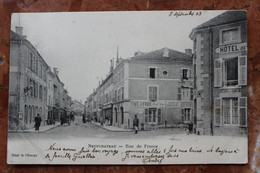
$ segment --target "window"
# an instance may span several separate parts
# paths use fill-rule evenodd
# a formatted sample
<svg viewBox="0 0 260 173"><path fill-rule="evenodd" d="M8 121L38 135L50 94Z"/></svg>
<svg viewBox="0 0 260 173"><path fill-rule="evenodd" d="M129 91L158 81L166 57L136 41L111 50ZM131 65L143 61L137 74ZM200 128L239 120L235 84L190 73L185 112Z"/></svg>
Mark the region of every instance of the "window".
<svg viewBox="0 0 260 173"><path fill-rule="evenodd" d="M30 51L29 63L29 67L32 71L33 67L33 55Z"/></svg>
<svg viewBox="0 0 260 173"><path fill-rule="evenodd" d="M188 79L188 69L183 69L182 78L183 79Z"/></svg>
<svg viewBox="0 0 260 173"><path fill-rule="evenodd" d="M121 92L121 100L124 100L124 87L122 87L121 90L122 94Z"/></svg>
<svg viewBox="0 0 260 173"><path fill-rule="evenodd" d="M121 124L124 124L124 111L123 107L119 108L121 109Z"/></svg>
<svg viewBox="0 0 260 173"><path fill-rule="evenodd" d="M115 103L117 100L117 90L115 90Z"/></svg>
<svg viewBox="0 0 260 173"><path fill-rule="evenodd" d="M155 108L151 108L149 109L148 122L151 123L156 123L156 109Z"/></svg>
<svg viewBox="0 0 260 173"><path fill-rule="evenodd" d="M240 29L238 26L237 28L233 28L221 30L220 33L220 40L222 44L229 43L237 42L241 41L240 34Z"/></svg>
<svg viewBox="0 0 260 173"><path fill-rule="evenodd" d="M35 71L36 75L39 75L38 70L38 59L36 59L36 63L35 67L36 65Z"/></svg>
<svg viewBox="0 0 260 173"><path fill-rule="evenodd" d="M33 58L33 62L32 69L35 73L36 62L36 59L34 55Z"/></svg>
<svg viewBox="0 0 260 173"><path fill-rule="evenodd" d="M155 74L156 68L150 68L150 78L155 78Z"/></svg>
<svg viewBox="0 0 260 173"><path fill-rule="evenodd" d="M119 87L117 97L117 101L120 101L121 89Z"/></svg>
<svg viewBox="0 0 260 173"><path fill-rule="evenodd" d="M157 86L149 86L149 100L152 101L156 101L157 99L157 93L158 89L157 91Z"/></svg>
<svg viewBox="0 0 260 173"><path fill-rule="evenodd" d="M41 84L39 87L39 99L42 99L43 93L43 88Z"/></svg>
<svg viewBox="0 0 260 173"><path fill-rule="evenodd" d="M183 109L182 110L182 120L183 122L187 122L191 121L191 108L185 108Z"/></svg>
<svg viewBox="0 0 260 173"><path fill-rule="evenodd" d="M228 58L230 59L225 59L224 62L224 85L227 86L231 86L238 85L238 58Z"/></svg>
<svg viewBox="0 0 260 173"><path fill-rule="evenodd" d="M190 92L190 88L182 88L181 91L182 94L181 95L182 98L180 99L185 100L190 100L191 95Z"/></svg>
<svg viewBox="0 0 260 173"><path fill-rule="evenodd" d="M214 87L221 87L225 86L226 87L231 86L246 85L247 83L247 57L245 56L241 56L237 57L228 58L220 59L216 59L214 62Z"/></svg>
<svg viewBox="0 0 260 173"><path fill-rule="evenodd" d="M166 75L169 73L167 71L163 71L163 74Z"/></svg>
<svg viewBox="0 0 260 173"><path fill-rule="evenodd" d="M238 99L236 98L223 98L223 112L224 120L224 124L238 124Z"/></svg>
<svg viewBox="0 0 260 173"><path fill-rule="evenodd" d="M115 110L115 122L116 124L118 120L117 109L117 108L113 109Z"/></svg>
<svg viewBox="0 0 260 173"><path fill-rule="evenodd" d="M188 80L191 75L190 72L191 74L191 70L187 69L188 68L183 68L183 70L182 68L180 73L181 75L181 79L186 80Z"/></svg>
<svg viewBox="0 0 260 173"><path fill-rule="evenodd" d="M182 92L180 91L182 91L180 87L178 87L178 93L177 94L178 100L181 100L182 96Z"/></svg>
<svg viewBox="0 0 260 173"><path fill-rule="evenodd" d="M215 98L214 101L214 122L215 126L222 126L223 124L226 125L247 126L247 98L245 97L235 97L233 98Z"/></svg>

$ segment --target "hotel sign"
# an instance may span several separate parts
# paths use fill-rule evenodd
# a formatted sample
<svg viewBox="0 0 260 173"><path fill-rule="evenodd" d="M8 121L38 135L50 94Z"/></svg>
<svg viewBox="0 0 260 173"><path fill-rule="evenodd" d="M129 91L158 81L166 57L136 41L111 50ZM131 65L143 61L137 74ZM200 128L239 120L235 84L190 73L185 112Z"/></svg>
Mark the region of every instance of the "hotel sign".
<svg viewBox="0 0 260 173"><path fill-rule="evenodd" d="M131 104L137 107L180 107L180 102L178 101L174 101L174 100L172 101L154 101L156 102L148 101L131 101Z"/></svg>
<svg viewBox="0 0 260 173"><path fill-rule="evenodd" d="M246 42L244 43L235 44L225 45L221 45L220 47L216 48L215 52L220 54L227 53L238 52L243 51L247 51L247 44Z"/></svg>

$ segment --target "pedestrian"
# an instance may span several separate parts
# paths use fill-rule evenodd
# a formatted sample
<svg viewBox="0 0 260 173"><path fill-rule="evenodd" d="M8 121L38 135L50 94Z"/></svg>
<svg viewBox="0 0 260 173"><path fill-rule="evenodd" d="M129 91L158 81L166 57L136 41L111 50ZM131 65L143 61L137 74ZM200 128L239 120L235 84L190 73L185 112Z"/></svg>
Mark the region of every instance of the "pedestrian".
<svg viewBox="0 0 260 173"><path fill-rule="evenodd" d="M86 123L86 116L84 112L82 118L83 123Z"/></svg>
<svg viewBox="0 0 260 173"><path fill-rule="evenodd" d="M74 114L73 112L70 112L70 120L74 122L74 117L75 119Z"/></svg>
<svg viewBox="0 0 260 173"><path fill-rule="evenodd" d="M139 133L138 132L139 124L139 118L138 120L137 115L135 115L135 117L133 121L134 131L135 129L135 134Z"/></svg>
<svg viewBox="0 0 260 173"><path fill-rule="evenodd" d="M42 118L41 120L40 114L36 114L38 115L36 116L34 122L35 120L35 123L34 128L35 126L35 131L39 131L39 128L41 124Z"/></svg>

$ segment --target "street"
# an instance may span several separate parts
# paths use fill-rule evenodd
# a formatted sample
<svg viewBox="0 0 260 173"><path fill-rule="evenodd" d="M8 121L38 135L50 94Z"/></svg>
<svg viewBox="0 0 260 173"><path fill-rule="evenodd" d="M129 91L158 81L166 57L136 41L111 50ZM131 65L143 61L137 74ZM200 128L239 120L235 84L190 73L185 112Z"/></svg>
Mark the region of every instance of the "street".
<svg viewBox="0 0 260 173"><path fill-rule="evenodd" d="M60 125L56 127L45 132L17 133L10 133L8 134L9 140L23 139L47 139L51 140L52 139L56 140L59 139L78 138L90 138L113 139L149 139L149 138L153 139L158 137L162 138L163 137L168 137L172 135L181 134L185 134L185 133L184 129L180 128L176 129L162 129L147 131L139 131L138 134L134 134L134 132L123 132L109 131L103 128L91 123L87 123L83 124L81 117L76 116L74 122L73 122L69 125L66 124L61 126Z"/></svg>

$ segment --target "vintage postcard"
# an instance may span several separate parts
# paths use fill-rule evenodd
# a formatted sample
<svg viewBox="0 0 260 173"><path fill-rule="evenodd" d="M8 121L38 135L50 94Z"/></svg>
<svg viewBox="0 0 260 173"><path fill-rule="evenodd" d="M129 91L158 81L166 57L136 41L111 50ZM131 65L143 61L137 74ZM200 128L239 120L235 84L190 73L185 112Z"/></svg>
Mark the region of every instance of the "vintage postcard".
<svg viewBox="0 0 260 173"><path fill-rule="evenodd" d="M247 84L247 11L142 11L55 13L16 13L12 14L10 53L9 119L8 128L8 164L132 164L136 165L155 164L244 164L248 163Z"/></svg>

